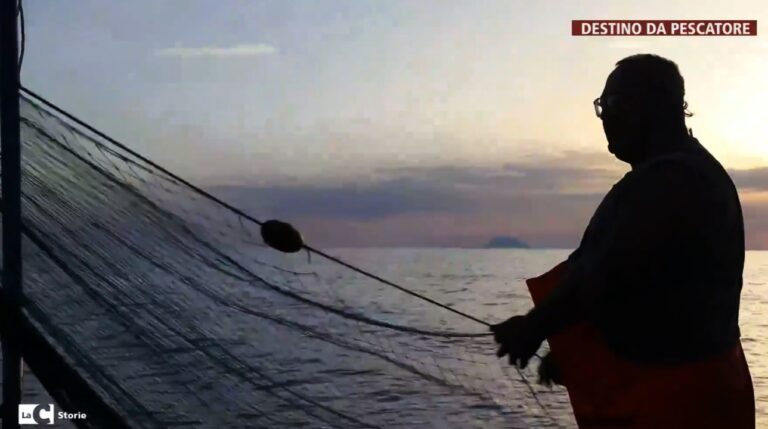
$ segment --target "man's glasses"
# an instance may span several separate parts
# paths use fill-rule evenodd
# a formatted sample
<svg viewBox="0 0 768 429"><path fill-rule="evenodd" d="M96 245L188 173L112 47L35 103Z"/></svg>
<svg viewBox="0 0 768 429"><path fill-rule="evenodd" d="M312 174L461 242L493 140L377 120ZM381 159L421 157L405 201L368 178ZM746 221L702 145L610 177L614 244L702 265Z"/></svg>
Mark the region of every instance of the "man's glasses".
<svg viewBox="0 0 768 429"><path fill-rule="evenodd" d="M596 116L600 119L603 111L602 99L599 96L598 98L594 99L593 104Z"/></svg>
<svg viewBox="0 0 768 429"><path fill-rule="evenodd" d="M617 95L614 93L603 96L596 98L593 102L595 113L598 118L602 118L603 114L606 109L615 109L617 102Z"/></svg>
<svg viewBox="0 0 768 429"><path fill-rule="evenodd" d="M622 92L621 94L611 93L602 97L599 97L593 100L593 106L597 117L601 118L606 110L614 110L619 103L624 103L623 99L643 96L644 94ZM687 108L687 103L683 103L683 109Z"/></svg>

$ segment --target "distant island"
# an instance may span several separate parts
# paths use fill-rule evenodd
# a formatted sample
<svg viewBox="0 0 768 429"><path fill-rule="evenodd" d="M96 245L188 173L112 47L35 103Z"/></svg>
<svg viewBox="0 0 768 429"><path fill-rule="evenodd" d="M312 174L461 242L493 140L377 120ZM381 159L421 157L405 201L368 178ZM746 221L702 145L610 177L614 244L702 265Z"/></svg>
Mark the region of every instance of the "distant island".
<svg viewBox="0 0 768 429"><path fill-rule="evenodd" d="M491 239L485 246L485 248L530 248L529 244L515 237L509 236L496 236Z"/></svg>

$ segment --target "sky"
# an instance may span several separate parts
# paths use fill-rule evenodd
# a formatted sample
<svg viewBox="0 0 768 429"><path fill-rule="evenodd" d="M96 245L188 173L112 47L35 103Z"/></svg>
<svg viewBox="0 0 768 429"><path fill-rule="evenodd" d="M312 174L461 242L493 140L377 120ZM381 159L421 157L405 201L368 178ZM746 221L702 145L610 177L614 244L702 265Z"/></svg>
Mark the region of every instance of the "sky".
<svg viewBox="0 0 768 429"><path fill-rule="evenodd" d="M616 61L634 53L656 53L676 61L686 81L686 98L695 116L687 120L696 137L725 165L740 189L749 248L768 250L768 114L763 104L768 85L768 40L761 30L768 14L765 1L623 1L355 0L289 1L139 0L128 2L29 0L25 2L27 44L22 73L23 84L183 176L260 218L277 217L295 222L309 241L326 246L480 246L496 235L515 235L538 247L574 248L601 198L628 168L610 156L600 123L592 107ZM757 37L571 37L572 19L757 19Z"/></svg>

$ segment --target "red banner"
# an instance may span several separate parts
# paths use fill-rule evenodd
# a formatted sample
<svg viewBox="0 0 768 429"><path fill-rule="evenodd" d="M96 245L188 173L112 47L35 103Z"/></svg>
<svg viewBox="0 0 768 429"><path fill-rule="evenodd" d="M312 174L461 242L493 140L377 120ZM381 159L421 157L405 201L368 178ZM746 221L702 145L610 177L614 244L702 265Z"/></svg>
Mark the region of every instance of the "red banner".
<svg viewBox="0 0 768 429"><path fill-rule="evenodd" d="M572 36L578 36L757 36L757 20L572 20Z"/></svg>

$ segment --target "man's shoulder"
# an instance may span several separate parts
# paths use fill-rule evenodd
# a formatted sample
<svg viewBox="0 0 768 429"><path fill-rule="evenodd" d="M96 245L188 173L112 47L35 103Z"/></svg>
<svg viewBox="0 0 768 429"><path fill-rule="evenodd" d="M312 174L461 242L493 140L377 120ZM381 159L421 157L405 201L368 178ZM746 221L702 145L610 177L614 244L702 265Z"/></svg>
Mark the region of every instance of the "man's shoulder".
<svg viewBox="0 0 768 429"><path fill-rule="evenodd" d="M650 160L631 171L626 180L639 186L650 185L660 186L672 190L689 189L693 191L705 184L712 185L712 180L723 183L730 182L730 178L718 161L702 148L698 150L694 150L663 155Z"/></svg>
<svg viewBox="0 0 768 429"><path fill-rule="evenodd" d="M669 217L674 217L674 213L682 215L706 206L711 198L708 189L708 185L703 179L701 168L695 165L698 161L689 159L685 156L670 156L634 169L623 178L616 186L616 200L623 213L635 212L639 215L658 212L658 208L665 207L662 211Z"/></svg>
<svg viewBox="0 0 768 429"><path fill-rule="evenodd" d="M695 186L699 175L696 166L692 165L692 160L685 156L677 155L660 158L632 170L621 180L622 186L628 191L633 193L640 192L663 193L683 191Z"/></svg>

